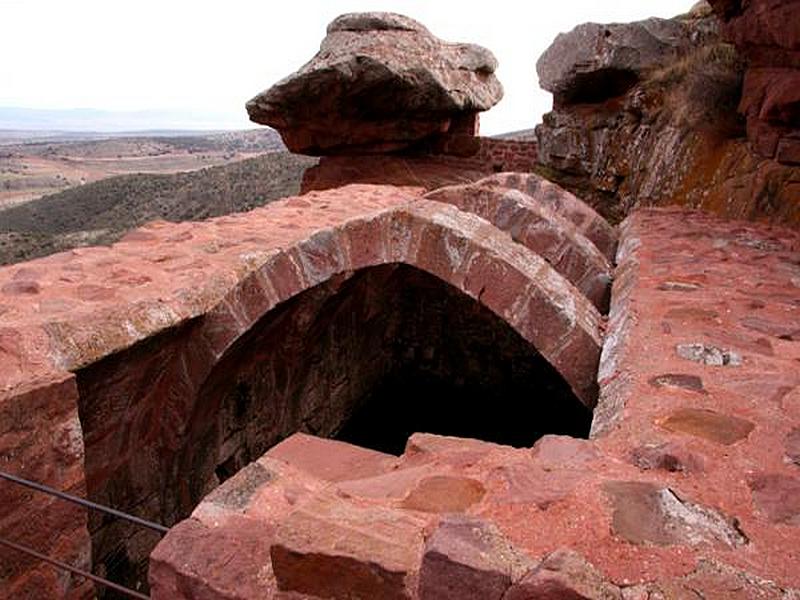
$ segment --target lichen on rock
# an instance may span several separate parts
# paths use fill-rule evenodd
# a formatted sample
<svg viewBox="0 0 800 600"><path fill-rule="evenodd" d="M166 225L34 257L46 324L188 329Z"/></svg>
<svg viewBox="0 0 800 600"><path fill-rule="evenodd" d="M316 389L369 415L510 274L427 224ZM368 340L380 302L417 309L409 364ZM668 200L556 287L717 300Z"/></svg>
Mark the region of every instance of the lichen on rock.
<svg viewBox="0 0 800 600"><path fill-rule="evenodd" d="M541 173L572 191L615 222L638 206L676 204L705 209L734 218L764 217L788 223L800 223L799 183L800 145L796 99L796 72L778 60L777 55L795 60L798 51L776 46L800 42L790 25L778 25L765 18L767 1L753 4L742 16L730 17L721 27L716 15L704 4L674 19L653 19L627 24L586 24L558 37L537 63L541 86L554 94L554 108L536 129ZM780 31L779 42L772 41L772 28ZM746 32L744 22L749 23L753 30Z"/></svg>

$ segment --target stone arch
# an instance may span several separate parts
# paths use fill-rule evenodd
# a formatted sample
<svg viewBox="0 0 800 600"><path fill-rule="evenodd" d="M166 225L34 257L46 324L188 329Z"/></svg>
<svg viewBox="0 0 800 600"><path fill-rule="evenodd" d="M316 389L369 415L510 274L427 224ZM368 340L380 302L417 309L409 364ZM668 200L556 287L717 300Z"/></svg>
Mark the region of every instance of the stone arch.
<svg viewBox="0 0 800 600"><path fill-rule="evenodd" d="M498 228L509 233L513 239L541 256L557 271L574 285L601 311L607 311L612 275L612 269L608 260L589 239L580 233L572 222L520 190L482 183L478 183L443 187L427 194L428 199L451 204L464 211L475 214L489 221Z"/></svg>
<svg viewBox="0 0 800 600"><path fill-rule="evenodd" d="M597 400L595 376L600 352L600 314L584 295L534 253L479 217L435 201L419 200L374 208L343 219L333 210L314 232L280 248L253 253L248 268L215 306L198 316L171 326L123 350L108 355L76 373L81 402L81 420L84 425L87 487L91 499L168 524L184 517L194 498L210 490L195 490L182 497L170 488L181 476L181 462L198 397L205 381L231 348L262 318L297 296L328 282L342 284L359 272L382 265L404 265L428 274L484 307L526 341L568 385L573 395L589 410ZM140 573L117 578L135 587L142 577L141 567L154 540L134 538L123 524L90 523L94 565L126 564ZM117 540L130 539L120 559Z"/></svg>
<svg viewBox="0 0 800 600"><path fill-rule="evenodd" d="M600 314L587 298L537 254L511 240L480 217L435 201L419 201L403 207L348 221L340 228L322 229L290 248L274 252L259 269L249 274L212 310L205 315L201 334L217 359L265 313L284 301L339 274L387 263L406 264L430 273L477 300L504 320L538 350L561 374L586 406L592 409L596 400L596 370L601 349Z"/></svg>
<svg viewBox="0 0 800 600"><path fill-rule="evenodd" d="M527 447L547 433L586 437L591 413L556 370L514 329L479 302L427 272L404 264L390 263L339 274L292 297L269 311L224 351L196 393L195 409L189 416L185 442L173 472L177 486L188 486L185 496L197 502L218 480L222 482L297 430L323 437L335 437L399 456L413 432L425 431Z"/></svg>
<svg viewBox="0 0 800 600"><path fill-rule="evenodd" d="M212 373L261 319L287 305L293 299L329 284L336 287L347 285L358 273L384 265L408 266L428 274L489 310L523 339L564 379L576 398L590 411L596 402L596 372L601 346L599 313L587 298L537 254L517 243L482 218L449 205L426 199L345 222L342 226L322 229L296 244L273 253L226 295L220 303L202 318L191 335L207 353L202 377L196 377L191 394L196 404L187 415L187 431L199 430L188 421L203 423L213 418L218 407L213 393L205 404L202 396ZM178 471L207 472L207 466L175 463L172 476L179 481ZM195 447L215 446L211 440L198 439L188 443ZM281 406L277 412L291 414L293 406ZM195 489L188 495L196 497L204 491ZM242 461L234 461L234 473Z"/></svg>
<svg viewBox="0 0 800 600"><path fill-rule="evenodd" d="M553 212L560 215L575 225L577 231L589 239L608 260L614 262L618 238L617 231L603 217L581 199L554 183L534 173L521 173L507 172L490 176L478 181L480 185L520 190L530 196Z"/></svg>

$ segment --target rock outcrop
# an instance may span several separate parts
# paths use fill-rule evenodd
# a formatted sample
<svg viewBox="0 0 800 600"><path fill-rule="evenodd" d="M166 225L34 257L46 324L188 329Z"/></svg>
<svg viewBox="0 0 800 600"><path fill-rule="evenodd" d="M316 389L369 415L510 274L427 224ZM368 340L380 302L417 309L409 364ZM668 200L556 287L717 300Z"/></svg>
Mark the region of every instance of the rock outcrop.
<svg viewBox="0 0 800 600"><path fill-rule="evenodd" d="M783 164L800 165L800 0L756 0L748 2L737 0L709 0L723 22L722 29L723 37L734 44L747 61L740 108L747 121L747 133L754 152L763 157L772 158Z"/></svg>
<svg viewBox="0 0 800 600"><path fill-rule="evenodd" d="M588 23L580 25L568 33L560 34L536 63L541 88L553 93L556 105L598 101L621 95L655 68L664 66L674 61L689 48L714 32L713 24L706 20L698 22L704 27L689 27L683 21L655 18L627 24L606 24Z"/></svg>
<svg viewBox="0 0 800 600"><path fill-rule="evenodd" d="M308 154L372 153L399 150L439 136L465 134L472 137L477 131L477 113L495 105L502 98L502 88L494 73L497 63L491 52L477 45L448 43L433 36L423 25L405 16L389 13L355 13L341 16L330 23L318 54L299 70L249 101L246 107L252 121L276 127L290 151Z"/></svg>
<svg viewBox="0 0 800 600"><path fill-rule="evenodd" d="M541 172L583 198L612 220L622 219L634 206L677 204L706 209L736 218L760 218L800 224L800 169L790 164L794 152L790 136L773 143L770 156L780 156L780 162L753 152L745 136L745 120L737 113L740 103L747 114L748 132L760 127L751 114L763 115L766 108L748 98L786 98L770 103L783 119L791 119L792 94L799 88L787 78L779 85L763 75L775 70L753 71L733 46L720 36L718 21L707 4L701 4L686 15L669 20L652 19L636 23L606 25L586 24L558 37L537 65L542 86L554 93L554 108L536 129ZM782 9L761 17L791 22ZM763 46L743 47L744 58L763 51ZM755 90L757 80L770 89L769 95ZM753 30L758 30L758 19L749 20ZM746 90L754 88L742 98L742 81ZM725 33L736 24L734 16Z"/></svg>

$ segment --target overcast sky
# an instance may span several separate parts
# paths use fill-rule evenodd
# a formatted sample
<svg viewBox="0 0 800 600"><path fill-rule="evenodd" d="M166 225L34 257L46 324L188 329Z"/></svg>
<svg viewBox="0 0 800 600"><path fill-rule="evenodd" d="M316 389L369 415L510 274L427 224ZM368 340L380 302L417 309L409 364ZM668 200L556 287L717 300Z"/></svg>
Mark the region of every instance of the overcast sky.
<svg viewBox="0 0 800 600"><path fill-rule="evenodd" d="M493 50L499 61L498 75L505 88L505 99L482 117L482 132L490 134L533 127L550 107L550 95L539 90L534 63L557 34L585 21L622 22L654 16L670 17L689 10L693 0L617 0L608 3L595 0L484 0L480 2L429 0L289 0L285 1L205 0L0 0L0 106L43 108L91 108L111 110L184 110L187 124L193 121L221 128L252 127L246 117L243 102L307 62L317 50L328 22L343 12L373 10L401 12L419 20L436 35L447 40L479 43Z"/></svg>

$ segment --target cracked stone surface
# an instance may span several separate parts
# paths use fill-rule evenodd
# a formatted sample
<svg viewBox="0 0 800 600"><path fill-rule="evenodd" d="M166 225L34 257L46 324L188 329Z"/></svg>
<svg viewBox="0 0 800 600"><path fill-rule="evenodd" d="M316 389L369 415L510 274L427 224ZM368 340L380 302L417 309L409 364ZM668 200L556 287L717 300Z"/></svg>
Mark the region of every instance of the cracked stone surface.
<svg viewBox="0 0 800 600"><path fill-rule="evenodd" d="M704 543L716 543L733 547L747 543L747 539L737 527L735 520L709 508L679 498L674 491L644 481L608 482L604 489L612 497L614 509L612 527L615 533L633 543L649 543L659 545L667 545L681 543L695 544Z"/></svg>

